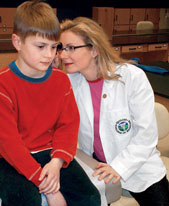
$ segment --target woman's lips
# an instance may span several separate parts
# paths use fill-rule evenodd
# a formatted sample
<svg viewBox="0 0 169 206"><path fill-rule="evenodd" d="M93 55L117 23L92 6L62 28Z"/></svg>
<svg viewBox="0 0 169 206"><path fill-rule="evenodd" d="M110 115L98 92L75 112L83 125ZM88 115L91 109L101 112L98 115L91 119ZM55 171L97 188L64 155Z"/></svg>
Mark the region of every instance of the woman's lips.
<svg viewBox="0 0 169 206"><path fill-rule="evenodd" d="M69 66L73 64L74 63L65 63L64 62L65 66Z"/></svg>

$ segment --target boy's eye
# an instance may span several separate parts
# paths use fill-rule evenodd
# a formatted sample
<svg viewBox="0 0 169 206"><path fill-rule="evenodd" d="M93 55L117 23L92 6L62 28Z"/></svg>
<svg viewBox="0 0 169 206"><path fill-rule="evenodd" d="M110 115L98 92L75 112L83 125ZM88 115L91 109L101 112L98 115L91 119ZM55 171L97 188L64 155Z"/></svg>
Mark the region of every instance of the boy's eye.
<svg viewBox="0 0 169 206"><path fill-rule="evenodd" d="M58 47L56 46L52 46L52 49L56 49Z"/></svg>
<svg viewBox="0 0 169 206"><path fill-rule="evenodd" d="M41 45L36 46L41 49L44 48L44 47L45 46Z"/></svg>

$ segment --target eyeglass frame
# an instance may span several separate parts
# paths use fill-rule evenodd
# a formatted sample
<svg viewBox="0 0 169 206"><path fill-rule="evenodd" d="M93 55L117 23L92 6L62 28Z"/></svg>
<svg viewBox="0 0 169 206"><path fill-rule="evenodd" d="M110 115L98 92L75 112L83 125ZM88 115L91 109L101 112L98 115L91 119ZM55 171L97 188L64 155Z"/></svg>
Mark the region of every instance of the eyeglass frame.
<svg viewBox="0 0 169 206"><path fill-rule="evenodd" d="M56 49L56 53L58 53L64 50L69 53L70 52L74 52L76 49L86 47L92 47L94 46L90 43L82 45L76 46L71 45L67 45L67 46L63 48L63 44L60 42L59 42Z"/></svg>

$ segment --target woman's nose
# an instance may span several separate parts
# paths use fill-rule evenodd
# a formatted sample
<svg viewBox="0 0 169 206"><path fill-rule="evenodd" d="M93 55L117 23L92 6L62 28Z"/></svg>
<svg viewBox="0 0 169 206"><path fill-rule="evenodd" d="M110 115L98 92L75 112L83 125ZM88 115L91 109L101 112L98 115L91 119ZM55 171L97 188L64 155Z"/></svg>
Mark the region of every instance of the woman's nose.
<svg viewBox="0 0 169 206"><path fill-rule="evenodd" d="M61 50L60 52L59 50L59 58L61 59L68 58L68 54L65 50Z"/></svg>

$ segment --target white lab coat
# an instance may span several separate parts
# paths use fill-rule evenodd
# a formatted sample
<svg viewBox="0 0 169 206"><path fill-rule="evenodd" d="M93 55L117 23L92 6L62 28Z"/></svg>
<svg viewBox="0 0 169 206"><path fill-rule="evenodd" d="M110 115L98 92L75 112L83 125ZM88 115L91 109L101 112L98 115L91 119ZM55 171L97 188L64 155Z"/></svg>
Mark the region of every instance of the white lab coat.
<svg viewBox="0 0 169 206"><path fill-rule="evenodd" d="M154 107L154 94L144 72L140 69L133 65L123 64L117 66L116 73L121 75L120 80L104 80L101 100L100 117L100 135L103 148L108 165L109 163L121 176L121 182L124 189L135 192L142 192L154 183L162 179L166 175L166 170L160 158L160 153L155 149L158 141L158 135ZM79 73L69 75L72 85L79 110L80 114L79 142L79 146L83 151L92 156L93 152L93 142L94 138L93 123L93 108L89 85L85 78Z"/></svg>

